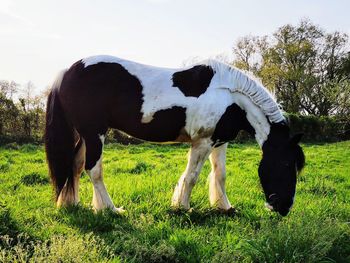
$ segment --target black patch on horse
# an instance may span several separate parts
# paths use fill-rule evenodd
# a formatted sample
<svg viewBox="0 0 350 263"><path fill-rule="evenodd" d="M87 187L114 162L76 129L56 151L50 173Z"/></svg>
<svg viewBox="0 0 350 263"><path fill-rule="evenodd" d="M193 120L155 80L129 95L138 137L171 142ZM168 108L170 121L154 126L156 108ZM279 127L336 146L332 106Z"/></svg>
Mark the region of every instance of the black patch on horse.
<svg viewBox="0 0 350 263"><path fill-rule="evenodd" d="M143 115L141 109L143 102L142 85L139 79L135 76L131 74L121 65L117 63L99 63L85 68L83 62L76 62L65 74L60 90L60 96L66 115L70 117L72 123L82 137L91 137L97 134L104 134L109 127L117 129L137 138L150 141L159 142L174 141L179 135L181 129L185 126L186 116L186 109L182 107L174 107L158 111L153 115L153 119L148 123L141 123Z"/></svg>
<svg viewBox="0 0 350 263"><path fill-rule="evenodd" d="M186 96L198 97L206 91L209 85L214 74L214 70L210 66L202 65L198 65L189 69L182 71L177 72L173 74L173 87L178 87L182 92Z"/></svg>
<svg viewBox="0 0 350 263"><path fill-rule="evenodd" d="M226 142L233 140L237 135L239 131L244 130L253 135L255 132L254 128L251 126L246 117L246 112L240 108L237 104L233 104L226 108L225 113L221 117L216 126L213 134L211 138L216 147L220 146Z"/></svg>

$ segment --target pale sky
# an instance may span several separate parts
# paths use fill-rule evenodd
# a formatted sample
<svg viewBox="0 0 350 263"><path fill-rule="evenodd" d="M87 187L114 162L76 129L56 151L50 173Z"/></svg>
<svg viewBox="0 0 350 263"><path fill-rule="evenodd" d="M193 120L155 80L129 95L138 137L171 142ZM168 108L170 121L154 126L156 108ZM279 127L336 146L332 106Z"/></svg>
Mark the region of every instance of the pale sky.
<svg viewBox="0 0 350 263"><path fill-rule="evenodd" d="M289 23L296 24L305 17L329 31L339 30L350 34L350 1L346 0L236 0L117 0L0 0L0 79L13 80L21 84L31 81L41 90L48 85L60 70L68 67L76 61L87 56L102 54L107 54L157 66L180 67L184 61L190 57L207 57L222 53L230 53L234 43L238 38L249 34L256 35L270 34L283 25Z"/></svg>

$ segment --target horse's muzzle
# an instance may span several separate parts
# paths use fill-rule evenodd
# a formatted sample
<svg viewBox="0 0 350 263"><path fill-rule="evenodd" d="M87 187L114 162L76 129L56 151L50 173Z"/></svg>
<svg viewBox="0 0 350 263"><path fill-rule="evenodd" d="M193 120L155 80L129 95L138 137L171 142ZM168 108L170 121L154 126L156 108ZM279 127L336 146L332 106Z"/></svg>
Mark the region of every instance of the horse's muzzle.
<svg viewBox="0 0 350 263"><path fill-rule="evenodd" d="M265 203L265 207L272 211L278 212L281 216L285 216L289 213L290 209L286 209L282 207L280 207L279 203L279 199L276 193L273 194L269 195L268 200L269 201Z"/></svg>

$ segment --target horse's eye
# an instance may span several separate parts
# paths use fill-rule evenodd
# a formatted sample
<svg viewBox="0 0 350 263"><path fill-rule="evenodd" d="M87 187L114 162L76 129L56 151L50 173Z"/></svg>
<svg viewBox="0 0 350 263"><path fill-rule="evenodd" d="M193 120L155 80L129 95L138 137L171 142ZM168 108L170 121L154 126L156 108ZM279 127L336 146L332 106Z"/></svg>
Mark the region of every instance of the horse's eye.
<svg viewBox="0 0 350 263"><path fill-rule="evenodd" d="M286 167L290 167L290 163L286 162L282 162L282 166Z"/></svg>

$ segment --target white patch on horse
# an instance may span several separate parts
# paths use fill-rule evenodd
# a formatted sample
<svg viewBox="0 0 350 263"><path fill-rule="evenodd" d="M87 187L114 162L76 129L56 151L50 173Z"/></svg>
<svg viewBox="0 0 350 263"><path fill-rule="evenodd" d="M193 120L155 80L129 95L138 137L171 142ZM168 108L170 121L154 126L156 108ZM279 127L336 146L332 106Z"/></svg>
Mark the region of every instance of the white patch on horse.
<svg viewBox="0 0 350 263"><path fill-rule="evenodd" d="M232 104L232 96L228 92L224 90L214 89L210 89L210 85L206 92L202 94L195 100L193 104L189 105L186 112L186 124L185 129L191 138L195 140L196 139L203 136L203 133L207 133L209 137L213 133L217 123L225 112L227 107Z"/></svg>
<svg viewBox="0 0 350 263"><path fill-rule="evenodd" d="M95 57L84 58L82 61L86 67L92 65L103 62L108 63L117 63L121 65L131 74L137 77L142 86L143 102L141 110L143 114L141 122L146 123L152 121L154 114L161 110L169 109L175 106L178 106L186 108L193 103L197 99L193 97L186 97L177 87L173 87L172 74L183 69L161 68L142 64L110 56L93 56Z"/></svg>
<svg viewBox="0 0 350 263"><path fill-rule="evenodd" d="M82 59L82 61L84 64L85 68L89 66L94 65L100 63L119 63L120 59L116 57L108 55L99 55L97 56L92 56Z"/></svg>
<svg viewBox="0 0 350 263"><path fill-rule="evenodd" d="M255 131L255 136L256 140L260 146L261 148L263 144L267 139L268 135L270 132L270 125L265 115L260 108L253 103L248 97L244 95L239 93L235 93L234 96L234 102L247 113L246 114L247 119L254 129Z"/></svg>
<svg viewBox="0 0 350 263"><path fill-rule="evenodd" d="M59 90L60 87L64 76L67 71L67 69L63 69L57 74L56 78L52 81L51 88L52 91L55 89ZM48 112L53 112L54 107L55 103L54 104L56 94L58 94L55 92L51 92L52 96L50 106L50 108ZM52 114L48 115L48 122L51 123L52 123Z"/></svg>
<svg viewBox="0 0 350 263"><path fill-rule="evenodd" d="M272 207L269 203L265 202L265 207L271 211L274 211L273 205Z"/></svg>
<svg viewBox="0 0 350 263"><path fill-rule="evenodd" d="M99 134L99 137L102 143L102 145L104 145L105 139L105 135L103 134Z"/></svg>

